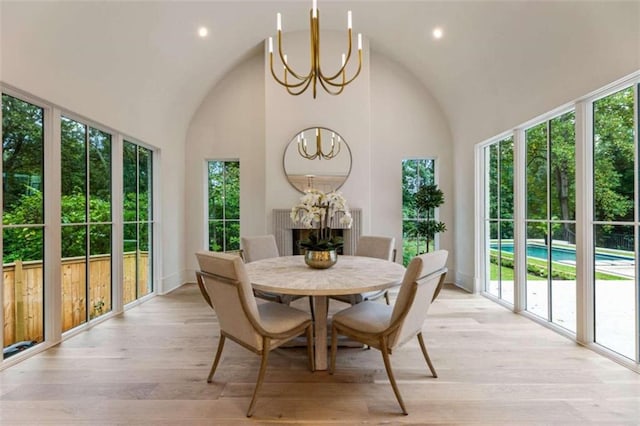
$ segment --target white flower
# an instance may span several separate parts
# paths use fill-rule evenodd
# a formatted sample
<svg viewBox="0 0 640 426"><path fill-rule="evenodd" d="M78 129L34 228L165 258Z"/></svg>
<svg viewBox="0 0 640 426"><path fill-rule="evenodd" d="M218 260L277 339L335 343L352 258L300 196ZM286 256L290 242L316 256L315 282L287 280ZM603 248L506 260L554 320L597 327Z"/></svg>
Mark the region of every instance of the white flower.
<svg viewBox="0 0 640 426"><path fill-rule="evenodd" d="M334 191L326 194L316 189L311 189L301 197L299 203L293 207L290 215L291 219L294 223L299 223L306 228L314 228L318 229L318 239L326 241L331 239L331 229L335 218L338 213L342 213L339 223L350 228L352 223L352 217L348 208L347 203L343 195L339 192Z"/></svg>
<svg viewBox="0 0 640 426"><path fill-rule="evenodd" d="M346 211L340 220L340 223L346 225L347 225L348 228L350 228L352 224L352 217L350 213L351 212Z"/></svg>

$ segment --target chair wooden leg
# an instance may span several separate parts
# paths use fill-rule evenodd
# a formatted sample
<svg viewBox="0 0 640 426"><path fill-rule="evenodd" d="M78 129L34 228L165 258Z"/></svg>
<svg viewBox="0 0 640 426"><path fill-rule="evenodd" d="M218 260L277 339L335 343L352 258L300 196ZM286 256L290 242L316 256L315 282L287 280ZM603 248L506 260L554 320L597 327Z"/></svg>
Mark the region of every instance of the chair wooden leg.
<svg viewBox="0 0 640 426"><path fill-rule="evenodd" d="M331 345L330 360L329 373L333 375L335 368L335 364L337 348L337 336L338 334L337 329L334 324L332 327Z"/></svg>
<svg viewBox="0 0 640 426"><path fill-rule="evenodd" d="M432 363L428 354L423 338L422 333L418 333L417 338L418 336L419 343L424 357L427 363L434 378L437 378L438 376Z"/></svg>
<svg viewBox="0 0 640 426"><path fill-rule="evenodd" d="M308 299L309 301L310 313L313 321L315 321L315 314L313 300L312 296L309 296Z"/></svg>
<svg viewBox="0 0 640 426"><path fill-rule="evenodd" d="M225 336L221 334L214 362L210 370L207 380L208 384L212 382L212 378L215 372L221 356L223 349L226 337Z"/></svg>
<svg viewBox="0 0 640 426"><path fill-rule="evenodd" d="M246 416L250 418L253 414L258 392L263 382L266 369L269 352L269 348L270 342L268 338L265 337L263 345L261 363L257 381L249 407Z"/></svg>
<svg viewBox="0 0 640 426"><path fill-rule="evenodd" d="M313 341L314 343L313 336L313 323L311 323L307 328L306 332L307 340L307 349L308 353L309 367L312 372L315 371L314 348Z"/></svg>
<svg viewBox="0 0 640 426"><path fill-rule="evenodd" d="M391 366L389 357L389 353L386 341L383 339L381 342L381 351L386 371L396 397L399 403L401 408L404 415L409 415L405 407L403 400L396 383Z"/></svg>

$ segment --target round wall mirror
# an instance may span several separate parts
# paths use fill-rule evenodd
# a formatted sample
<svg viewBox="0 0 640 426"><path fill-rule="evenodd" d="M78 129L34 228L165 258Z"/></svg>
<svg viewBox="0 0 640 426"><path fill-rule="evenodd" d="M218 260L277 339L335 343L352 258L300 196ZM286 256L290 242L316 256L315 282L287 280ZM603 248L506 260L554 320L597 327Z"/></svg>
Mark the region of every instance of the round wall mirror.
<svg viewBox="0 0 640 426"><path fill-rule="evenodd" d="M295 134L286 147L283 160L284 172L292 186L303 193L313 189L317 189L326 192L334 191L341 187L349 176L352 158L349 146L339 134L333 130L322 127L311 127L303 130Z"/></svg>

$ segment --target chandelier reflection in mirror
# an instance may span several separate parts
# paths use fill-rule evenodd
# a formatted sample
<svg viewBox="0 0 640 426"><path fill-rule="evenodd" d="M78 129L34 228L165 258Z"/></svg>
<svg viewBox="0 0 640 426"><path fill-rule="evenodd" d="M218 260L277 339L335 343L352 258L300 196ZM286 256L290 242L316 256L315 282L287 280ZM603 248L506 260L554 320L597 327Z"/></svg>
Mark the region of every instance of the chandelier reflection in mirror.
<svg viewBox="0 0 640 426"><path fill-rule="evenodd" d="M298 153L304 158L309 160L320 159L330 160L340 153L341 145L341 137L333 132L331 133L330 150L325 153L322 146L322 138L320 128L315 128L315 153L310 153L308 149L307 139L305 137L304 131L297 135L297 139Z"/></svg>
<svg viewBox="0 0 640 426"><path fill-rule="evenodd" d="M335 74L326 75L321 71L320 56L320 42L319 11L317 7L317 0L313 0L312 7L310 11L310 22L311 60L309 74L303 75L295 72L289 65L287 61L287 55L283 53L282 44L282 25L281 14L277 12L277 42L278 54L284 70L283 79L279 78L274 69L273 39L269 36L269 55L271 72L275 80L285 88L290 95L299 95L307 90L311 85L314 99L316 98L318 81L326 92L332 95L339 95L348 84L352 82L360 73L362 65L362 35L358 33L358 69L351 78L346 79L346 68L351 58L352 48L352 13L348 10L347 19L348 47L346 55L342 53L342 65Z"/></svg>

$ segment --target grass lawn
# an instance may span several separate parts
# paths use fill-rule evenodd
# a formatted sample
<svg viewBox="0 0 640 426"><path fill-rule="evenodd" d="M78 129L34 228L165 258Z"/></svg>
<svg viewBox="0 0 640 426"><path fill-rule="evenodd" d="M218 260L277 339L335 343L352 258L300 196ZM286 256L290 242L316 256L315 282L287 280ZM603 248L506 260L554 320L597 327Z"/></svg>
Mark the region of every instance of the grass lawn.
<svg viewBox="0 0 640 426"><path fill-rule="evenodd" d="M575 266L553 263L553 271L561 271L567 273L567 275L571 275L575 276ZM514 269L506 266L502 266L501 271L501 276L502 280L514 280ZM596 272L596 280L619 280L622 278L616 275L600 272ZM539 267L544 267L546 270L546 261L528 258L528 263L531 265L535 265ZM498 275L498 266L491 262L490 276L492 280L497 279ZM546 277L545 277L529 273L527 275L527 280L546 280Z"/></svg>
<svg viewBox="0 0 640 426"><path fill-rule="evenodd" d="M502 266L501 271L501 280L508 281L515 281L514 274L514 269L507 267ZM491 262L490 273L491 280L497 280L498 274L498 266L492 263ZM545 280L545 278L528 273L527 276L527 280Z"/></svg>

